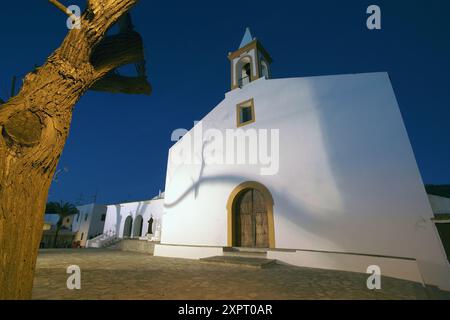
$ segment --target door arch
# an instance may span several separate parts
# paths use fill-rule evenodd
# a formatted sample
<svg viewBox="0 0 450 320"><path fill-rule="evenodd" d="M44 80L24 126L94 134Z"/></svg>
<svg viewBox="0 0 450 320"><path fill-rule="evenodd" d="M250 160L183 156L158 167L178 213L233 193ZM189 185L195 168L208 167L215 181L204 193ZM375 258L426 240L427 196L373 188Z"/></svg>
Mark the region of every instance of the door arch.
<svg viewBox="0 0 450 320"><path fill-rule="evenodd" d="M124 224L123 237L131 237L132 227L133 222L133 218L130 216L128 216L125 221Z"/></svg>
<svg viewBox="0 0 450 320"><path fill-rule="evenodd" d="M133 237L141 237L142 233L143 222L143 218L141 215L137 215L139 216L136 216L133 229Z"/></svg>
<svg viewBox="0 0 450 320"><path fill-rule="evenodd" d="M257 182L249 181L238 185L231 193L227 202L228 222L228 246L239 246L269 248L275 248L273 208L274 203L270 191L263 185Z"/></svg>
<svg viewBox="0 0 450 320"><path fill-rule="evenodd" d="M240 88L241 87L249 83L254 80L253 73L254 75L253 68L253 60L251 56L248 55L243 57L236 63L236 67L235 71L237 84Z"/></svg>

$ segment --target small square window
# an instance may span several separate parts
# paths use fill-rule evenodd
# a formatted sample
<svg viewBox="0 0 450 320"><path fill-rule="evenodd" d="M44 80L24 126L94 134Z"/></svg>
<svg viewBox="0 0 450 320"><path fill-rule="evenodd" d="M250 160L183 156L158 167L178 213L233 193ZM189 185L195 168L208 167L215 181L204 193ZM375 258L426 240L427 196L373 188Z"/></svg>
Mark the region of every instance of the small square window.
<svg viewBox="0 0 450 320"><path fill-rule="evenodd" d="M101 219L101 221L105 221L106 217L106 214L102 214Z"/></svg>
<svg viewBox="0 0 450 320"><path fill-rule="evenodd" d="M237 105L237 127L241 127L248 124L255 122L254 100L250 98L250 100L245 101Z"/></svg>

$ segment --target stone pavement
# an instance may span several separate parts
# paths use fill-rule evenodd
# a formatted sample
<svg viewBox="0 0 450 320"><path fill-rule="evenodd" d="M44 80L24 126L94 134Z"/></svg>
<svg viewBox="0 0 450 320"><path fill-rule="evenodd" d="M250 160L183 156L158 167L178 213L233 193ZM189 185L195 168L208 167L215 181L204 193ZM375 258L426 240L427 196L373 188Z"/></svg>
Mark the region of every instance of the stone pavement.
<svg viewBox="0 0 450 320"><path fill-rule="evenodd" d="M41 250L38 258L32 299L186 299L190 300L203 299L365 299L418 299L437 298L450 299L450 294L436 289L425 289L419 284L401 280L382 277L382 290L372 291L367 289L366 282L368 275L355 273L304 268L277 264L264 269L247 268L242 266L208 264L198 261L170 258L156 257L140 253L126 252L107 249L75 249L53 250ZM66 269L69 265L78 265L81 269L81 290L67 290L66 283L68 276Z"/></svg>

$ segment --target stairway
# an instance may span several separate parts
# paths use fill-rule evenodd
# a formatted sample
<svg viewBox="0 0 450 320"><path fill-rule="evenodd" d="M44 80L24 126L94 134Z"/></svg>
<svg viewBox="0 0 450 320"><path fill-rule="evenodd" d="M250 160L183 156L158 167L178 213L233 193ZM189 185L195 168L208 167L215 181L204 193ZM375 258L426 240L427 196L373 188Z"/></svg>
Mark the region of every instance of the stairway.
<svg viewBox="0 0 450 320"><path fill-rule="evenodd" d="M105 234L101 234L96 237L86 241L86 248L102 248L107 247L113 245L119 241L119 239L114 235Z"/></svg>
<svg viewBox="0 0 450 320"><path fill-rule="evenodd" d="M242 257L253 258L259 258L263 259L267 258L267 249L255 248L250 248L230 247L226 247L224 248L223 249L223 255L226 256Z"/></svg>
<svg viewBox="0 0 450 320"><path fill-rule="evenodd" d="M201 262L206 263L225 265L231 265L243 267L259 268L260 269L266 268L272 266L276 264L276 260L271 259L267 259L267 249L251 248L234 248L227 247L223 249L223 255L204 258L200 259Z"/></svg>
<svg viewBox="0 0 450 320"><path fill-rule="evenodd" d="M122 240L121 238L117 238L115 241L110 244L104 247L108 249L112 249L116 250L114 249L120 250L120 248Z"/></svg>

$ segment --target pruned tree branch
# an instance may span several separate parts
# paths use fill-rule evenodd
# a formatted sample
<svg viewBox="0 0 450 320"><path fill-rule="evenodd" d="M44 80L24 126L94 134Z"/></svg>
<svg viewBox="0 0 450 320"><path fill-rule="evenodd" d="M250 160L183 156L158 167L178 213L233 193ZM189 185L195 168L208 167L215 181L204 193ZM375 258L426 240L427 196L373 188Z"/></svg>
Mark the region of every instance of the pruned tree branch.
<svg viewBox="0 0 450 320"><path fill-rule="evenodd" d="M141 94L150 95L152 91L151 86L145 77L131 77L110 73L95 83L90 89L94 91L103 91L115 93L137 94Z"/></svg>
<svg viewBox="0 0 450 320"><path fill-rule="evenodd" d="M55 54L64 59L70 59L73 63L80 64L87 63L86 57L90 56L91 51L103 38L107 30L114 24L136 4L138 0L89 0L87 10L81 15L81 28L71 30L68 34L60 48Z"/></svg>
<svg viewBox="0 0 450 320"><path fill-rule="evenodd" d="M62 4L59 1L55 0L50 0L48 1L60 10L66 14L70 16L71 14L69 13L67 8Z"/></svg>
<svg viewBox="0 0 450 320"><path fill-rule="evenodd" d="M90 88L115 92L136 93L148 93L152 90L146 79L142 39L133 29L127 13L138 0L88 0L88 7L81 17L81 28L70 30L61 45L47 60L44 64L26 75L19 93L0 106L0 299L27 299L31 297L35 264L42 232L44 210L49 189L70 128L73 107L84 93ZM116 67L134 62L139 65L137 77L124 77L112 72ZM121 18L121 34L104 38L107 30Z"/></svg>
<svg viewBox="0 0 450 320"><path fill-rule="evenodd" d="M132 31L125 33L120 33L116 35L105 37L93 50L90 58L90 62L97 72L105 74L118 67L128 64L136 63L144 60L144 52L142 38L137 32Z"/></svg>

